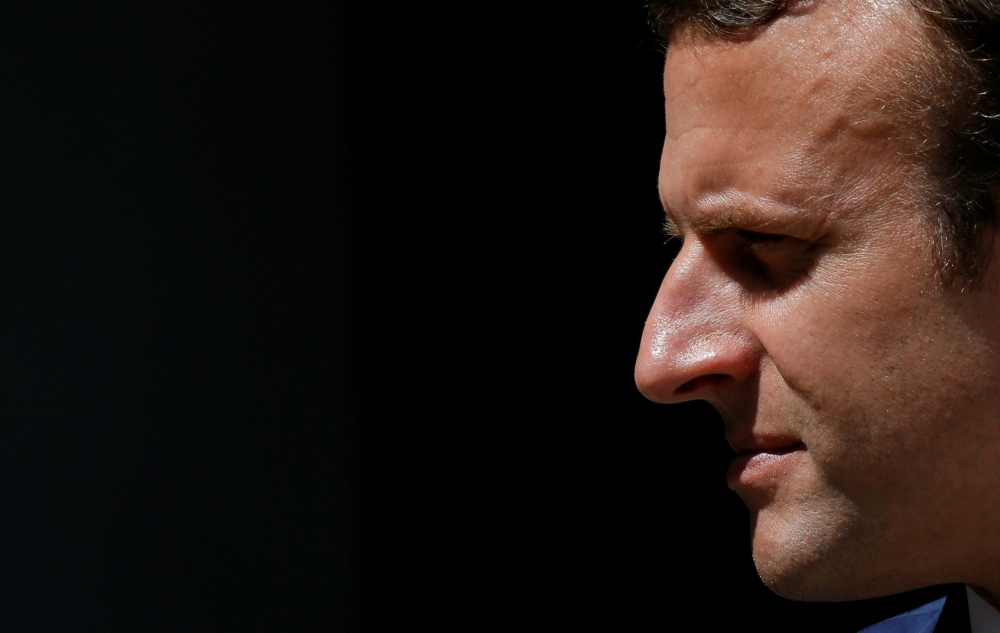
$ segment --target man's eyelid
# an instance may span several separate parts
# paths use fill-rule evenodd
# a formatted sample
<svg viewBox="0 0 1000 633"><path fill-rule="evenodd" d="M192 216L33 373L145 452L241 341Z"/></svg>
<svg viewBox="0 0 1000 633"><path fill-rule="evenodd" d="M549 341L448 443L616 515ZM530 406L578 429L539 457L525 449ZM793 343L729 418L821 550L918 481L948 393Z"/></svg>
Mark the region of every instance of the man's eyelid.
<svg viewBox="0 0 1000 633"><path fill-rule="evenodd" d="M785 241L799 243L816 243L824 240L828 233L826 230L817 230L799 219L788 219L783 218L759 221L739 222L720 231L731 232L747 242L760 243L773 243Z"/></svg>

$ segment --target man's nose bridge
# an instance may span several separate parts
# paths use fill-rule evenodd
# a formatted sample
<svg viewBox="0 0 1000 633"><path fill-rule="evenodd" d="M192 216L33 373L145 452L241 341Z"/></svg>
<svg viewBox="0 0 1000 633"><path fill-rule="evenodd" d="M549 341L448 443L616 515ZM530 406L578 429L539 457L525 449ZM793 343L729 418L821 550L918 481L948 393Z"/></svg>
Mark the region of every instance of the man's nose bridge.
<svg viewBox="0 0 1000 633"><path fill-rule="evenodd" d="M648 352L652 363L689 366L711 362L713 358L728 355L732 348L745 343L745 336L741 334L732 307L726 304L724 296L702 297L693 293L688 295L680 294L668 295L657 299L658 307L647 326L651 328Z"/></svg>
<svg viewBox="0 0 1000 633"><path fill-rule="evenodd" d="M665 277L646 325L644 345L637 368L637 379L643 392L657 400L671 401L685 391L685 385L698 383L699 378L725 376L743 380L755 370L757 361L753 339L744 326L739 290L698 247L683 250Z"/></svg>
<svg viewBox="0 0 1000 633"><path fill-rule="evenodd" d="M752 357L753 343L746 334L731 326L724 328L722 323L715 324L712 320L693 320L684 325L664 319L653 325L649 354L649 362L654 367L660 367L663 372L681 384L703 375L715 374L742 377L752 372L754 362Z"/></svg>
<svg viewBox="0 0 1000 633"><path fill-rule="evenodd" d="M665 277L650 317L653 328L649 351L653 361L665 361L672 358L678 361L694 361L709 354L713 343L721 342L719 334L731 329L736 298L732 296L733 290L703 249L697 247L682 250Z"/></svg>

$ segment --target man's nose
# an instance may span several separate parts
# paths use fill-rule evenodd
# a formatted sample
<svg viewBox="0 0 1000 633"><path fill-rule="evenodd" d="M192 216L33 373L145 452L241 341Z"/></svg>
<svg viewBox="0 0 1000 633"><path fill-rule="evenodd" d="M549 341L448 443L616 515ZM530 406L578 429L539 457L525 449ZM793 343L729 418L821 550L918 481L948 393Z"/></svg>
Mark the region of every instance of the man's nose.
<svg viewBox="0 0 1000 633"><path fill-rule="evenodd" d="M744 322L738 285L722 271L700 246L686 243L665 277L645 325L635 371L636 384L643 395L651 400L662 403L673 403L697 399L709 399L720 390L747 380L758 371L760 359L760 345Z"/></svg>

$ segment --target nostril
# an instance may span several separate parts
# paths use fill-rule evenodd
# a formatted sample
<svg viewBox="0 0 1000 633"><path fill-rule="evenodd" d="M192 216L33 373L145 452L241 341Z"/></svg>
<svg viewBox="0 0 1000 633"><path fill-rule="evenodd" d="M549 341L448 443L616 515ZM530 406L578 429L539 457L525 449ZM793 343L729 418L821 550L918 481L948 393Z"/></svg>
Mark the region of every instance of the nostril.
<svg viewBox="0 0 1000 633"><path fill-rule="evenodd" d="M687 394L706 387L713 387L718 386L732 379L732 377L726 374L707 374L693 379L681 385L675 392L678 395Z"/></svg>

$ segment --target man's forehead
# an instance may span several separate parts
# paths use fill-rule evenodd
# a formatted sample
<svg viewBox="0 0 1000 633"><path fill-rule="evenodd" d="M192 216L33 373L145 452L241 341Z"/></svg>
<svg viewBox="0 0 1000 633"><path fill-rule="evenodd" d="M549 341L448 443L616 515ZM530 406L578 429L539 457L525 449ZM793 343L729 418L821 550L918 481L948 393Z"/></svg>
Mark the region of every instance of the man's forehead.
<svg viewBox="0 0 1000 633"><path fill-rule="evenodd" d="M675 37L668 52L665 74L668 137L675 139L698 127L779 127L783 125L800 127L805 123L830 123L814 119L832 115L840 117L851 112L861 120L872 113L871 102L885 94L894 94L906 91L907 70L914 67L914 58L926 58L929 47L922 23L906 0L819 0L798 7L759 32L735 41L701 34L691 28L683 29Z"/></svg>
<svg viewBox="0 0 1000 633"><path fill-rule="evenodd" d="M871 207L870 202L891 192L877 190L880 181L866 177L877 171L907 170L921 138L902 109L913 102L915 79L932 71L933 49L922 22L909 4L875 4L868 0L820 0L793 14L781 17L762 32L735 42L686 32L671 42L665 73L667 133L661 165L660 186L664 204L684 224L693 225L701 208L717 214L716 205L703 205L704 199L731 190L779 209L858 209ZM892 195L902 201L906 191L894 191Z"/></svg>

